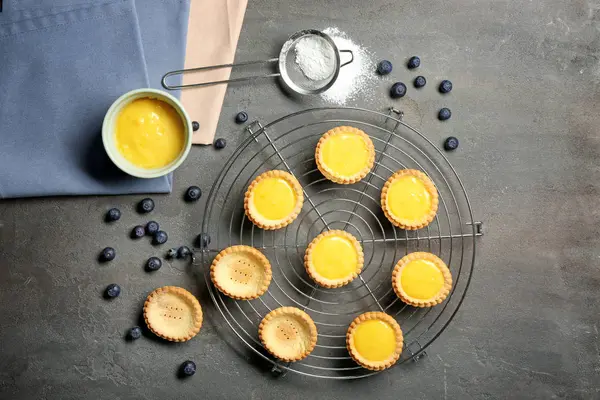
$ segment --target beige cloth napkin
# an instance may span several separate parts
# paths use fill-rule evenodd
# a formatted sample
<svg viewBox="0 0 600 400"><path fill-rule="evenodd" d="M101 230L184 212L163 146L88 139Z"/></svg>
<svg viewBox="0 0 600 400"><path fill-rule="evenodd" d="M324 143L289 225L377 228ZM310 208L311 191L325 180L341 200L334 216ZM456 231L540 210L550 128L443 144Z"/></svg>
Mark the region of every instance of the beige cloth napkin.
<svg viewBox="0 0 600 400"><path fill-rule="evenodd" d="M247 0L192 0L190 6L186 50L185 69L220 64L227 64L233 62L247 4ZM183 89L181 93L181 100L192 120L200 122L200 129L194 133L193 144L209 144L213 142L227 86L223 84L213 86ZM231 70L227 68L203 72L189 73L183 75L183 84L229 79Z"/></svg>

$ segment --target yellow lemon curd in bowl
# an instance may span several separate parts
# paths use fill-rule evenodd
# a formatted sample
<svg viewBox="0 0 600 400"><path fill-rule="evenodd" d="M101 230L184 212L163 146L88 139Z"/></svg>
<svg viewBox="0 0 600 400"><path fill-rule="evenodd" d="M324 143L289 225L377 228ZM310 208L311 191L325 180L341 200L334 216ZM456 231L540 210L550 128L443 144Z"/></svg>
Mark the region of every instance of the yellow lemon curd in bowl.
<svg viewBox="0 0 600 400"><path fill-rule="evenodd" d="M124 106L117 116L114 129L116 147L121 155L132 164L140 168L153 169L165 167L177 159L185 145L186 138L184 122L178 112L169 104L161 100L152 98L139 98Z"/></svg>

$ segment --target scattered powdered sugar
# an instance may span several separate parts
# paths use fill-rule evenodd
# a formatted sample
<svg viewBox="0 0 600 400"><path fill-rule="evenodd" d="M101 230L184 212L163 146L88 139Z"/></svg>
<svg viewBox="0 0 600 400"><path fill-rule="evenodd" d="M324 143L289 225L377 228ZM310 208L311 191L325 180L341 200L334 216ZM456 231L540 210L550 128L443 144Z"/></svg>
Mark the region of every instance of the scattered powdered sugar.
<svg viewBox="0 0 600 400"><path fill-rule="evenodd" d="M319 95L327 102L339 105L344 105L349 102L359 100L368 101L373 100L375 89L377 84L376 67L373 54L364 47L357 44L349 38L347 34L335 27L328 27L323 32L333 40L339 50L351 50L354 58L350 64L340 68L339 74L333 86ZM335 53L327 41L317 35L309 35L299 40L295 45L295 62L305 77L312 81L323 81L331 77L335 70ZM351 56L346 52L340 52L340 64L349 61Z"/></svg>
<svg viewBox="0 0 600 400"><path fill-rule="evenodd" d="M334 73L335 67L335 54L333 49L329 43L321 37L314 35L310 35L298 40L295 46L295 61L298 65L300 69L307 78L314 81L321 81L327 79Z"/></svg>
<svg viewBox="0 0 600 400"><path fill-rule="evenodd" d="M339 50L352 50L354 57L353 62L341 68L337 79L333 86L320 95L326 101L339 105L345 105L348 101L353 101L359 98L370 100L373 95L376 86L377 78L375 73L376 67L375 62L372 60L373 54L364 47L357 44L349 38L347 34L335 27L328 27L323 32L332 38ZM349 53L340 53L342 64L350 59Z"/></svg>

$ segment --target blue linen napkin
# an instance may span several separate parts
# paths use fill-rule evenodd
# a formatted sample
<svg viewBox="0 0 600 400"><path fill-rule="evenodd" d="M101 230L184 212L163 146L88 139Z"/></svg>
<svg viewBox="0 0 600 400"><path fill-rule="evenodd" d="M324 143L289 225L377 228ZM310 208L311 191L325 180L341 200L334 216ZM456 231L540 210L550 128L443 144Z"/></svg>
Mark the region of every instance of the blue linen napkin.
<svg viewBox="0 0 600 400"><path fill-rule="evenodd" d="M100 131L104 114L112 102L124 92L141 87L160 87L160 77L168 70L183 68L189 0L144 0L142 10L136 10L133 0L117 0L100 4L91 0L94 6L82 5L82 0L63 0L59 2L45 0L30 9L5 8L0 18L0 57L3 61L0 77L0 192L0 198L67 195L146 193L169 193L172 185L171 176L148 180L129 177L116 168L107 157L102 146ZM147 77L146 60L151 66L151 81ZM140 37L140 24L145 35Z"/></svg>
<svg viewBox="0 0 600 400"><path fill-rule="evenodd" d="M166 72L183 68L186 48L187 25L189 14L190 0L137 0L135 10L138 17L149 80L150 87L162 90L161 79ZM4 12L0 14L0 24L51 15L58 14L80 8L84 8L101 3L110 2L108 0L5 0ZM179 97L181 91L168 91L174 96ZM182 77L179 75L171 78L175 82Z"/></svg>
<svg viewBox="0 0 600 400"><path fill-rule="evenodd" d="M149 80L150 87L163 90L161 83L162 76L169 71L183 69L186 49L187 29L189 14L190 0L136 0L136 7L141 33ZM179 97L181 91L168 91L174 96ZM177 78L181 80L180 74Z"/></svg>

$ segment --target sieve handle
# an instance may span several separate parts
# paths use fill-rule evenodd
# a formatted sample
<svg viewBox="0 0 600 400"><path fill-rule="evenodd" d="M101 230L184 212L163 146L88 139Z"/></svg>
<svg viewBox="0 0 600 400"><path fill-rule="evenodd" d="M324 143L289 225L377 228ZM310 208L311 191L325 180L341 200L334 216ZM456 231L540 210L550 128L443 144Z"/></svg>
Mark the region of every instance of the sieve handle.
<svg viewBox="0 0 600 400"><path fill-rule="evenodd" d="M170 85L166 82L167 78L177 75L183 75L187 73L212 70L226 68L230 68L236 66L244 66L256 64L265 64L279 61L279 58L272 58L267 60L242 62L230 64L226 64L202 67L171 71L166 73L163 77L161 81L162 86L167 90L171 90L195 87L210 86L220 84L245 81L254 79L275 77L280 76L280 73L276 73L244 77L218 81L204 82L181 85Z"/></svg>
<svg viewBox="0 0 600 400"><path fill-rule="evenodd" d="M354 60L354 55L352 51L353 50L339 50L340 53L349 53L351 57L352 58L348 61L340 65L340 68L345 66L353 62Z"/></svg>

